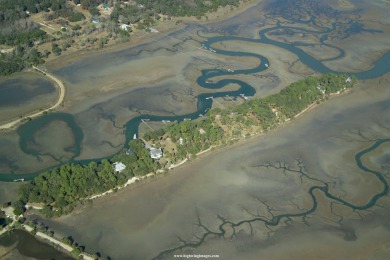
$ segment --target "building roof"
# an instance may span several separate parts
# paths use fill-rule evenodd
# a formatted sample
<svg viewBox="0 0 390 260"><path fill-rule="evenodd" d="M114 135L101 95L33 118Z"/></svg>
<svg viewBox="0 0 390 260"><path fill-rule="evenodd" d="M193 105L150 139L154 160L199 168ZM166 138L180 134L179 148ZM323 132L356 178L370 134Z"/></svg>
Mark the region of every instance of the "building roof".
<svg viewBox="0 0 390 260"><path fill-rule="evenodd" d="M182 145L184 140L183 139L181 136L178 141L179 144Z"/></svg>
<svg viewBox="0 0 390 260"><path fill-rule="evenodd" d="M126 164L125 166L122 162L114 162L116 163L112 163L114 164L112 165L116 173L117 172L121 172L126 168Z"/></svg>
<svg viewBox="0 0 390 260"><path fill-rule="evenodd" d="M156 159L158 159L162 157L163 153L161 148L155 148L152 146L146 143L144 145L147 150L148 150L151 157L151 158Z"/></svg>
<svg viewBox="0 0 390 260"><path fill-rule="evenodd" d="M149 151L151 158L156 159L157 159L161 158L163 153L162 154L162 149L160 148L150 148Z"/></svg>

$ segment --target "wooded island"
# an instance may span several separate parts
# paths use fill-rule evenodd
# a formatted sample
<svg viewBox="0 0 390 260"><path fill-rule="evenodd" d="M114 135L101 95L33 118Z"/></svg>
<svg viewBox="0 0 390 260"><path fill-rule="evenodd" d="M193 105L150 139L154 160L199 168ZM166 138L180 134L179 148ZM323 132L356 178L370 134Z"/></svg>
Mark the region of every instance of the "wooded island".
<svg viewBox="0 0 390 260"><path fill-rule="evenodd" d="M268 131L293 118L312 104L323 102L332 94L339 93L354 86L357 80L346 75L327 74L319 77L310 76L303 80L293 83L278 93L267 97L252 99L232 108L221 109L217 108L209 110L205 116L192 121L173 122L156 131L145 133L142 140L138 139L131 140L127 146L109 160L105 159L99 162L92 162L87 165L67 164L43 173L36 177L29 183L23 184L20 189L20 200L23 204L30 203L40 203L45 205L41 212L47 216L58 216L69 213L76 207L86 202L88 197L99 194L124 184L131 178L135 176L142 176L152 172L165 171L173 164L189 158L193 158L196 154L211 147L230 145L240 139L245 138ZM161 147L164 154L160 159L152 159L149 152L150 147ZM119 162L126 167L118 171L113 168L114 162Z"/></svg>

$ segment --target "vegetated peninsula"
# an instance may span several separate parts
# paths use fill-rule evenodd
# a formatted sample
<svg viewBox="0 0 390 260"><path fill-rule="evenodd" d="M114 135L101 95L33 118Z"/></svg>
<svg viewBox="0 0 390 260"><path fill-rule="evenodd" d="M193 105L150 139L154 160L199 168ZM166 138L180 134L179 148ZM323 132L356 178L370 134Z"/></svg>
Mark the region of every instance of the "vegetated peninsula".
<svg viewBox="0 0 390 260"><path fill-rule="evenodd" d="M43 173L36 177L29 183L23 184L20 188L18 205L30 203L39 203L42 207L41 212L47 216L58 216L69 213L75 208L87 202L92 196L120 187L134 177L144 176L149 173L163 172L171 168L175 163L179 163L193 157L198 153L213 147L229 145L240 139L265 132L295 117L312 105L327 100L330 95L344 91L356 84L356 79L343 75L328 74L318 77L310 76L303 80L293 83L278 93L267 97L249 100L238 106L224 109L216 108L208 111L206 116L193 121L187 120L180 122L174 122L157 131L145 133L142 140L138 139L131 140L128 146L109 160L105 159L99 162L92 162L87 165L67 164Z"/></svg>
<svg viewBox="0 0 390 260"><path fill-rule="evenodd" d="M195 1L169 0L132 0L128 1L100 0L75 0L71 1L63 0L1 0L0 5L0 75L8 75L22 70L29 67L44 63L48 59L59 56L64 53L68 53L84 49L100 49L109 44L113 44L129 41L133 35L140 31L151 31L151 27L163 21L169 22L174 18L190 16L200 19L203 17L207 20L207 13L216 11L220 7L229 5L233 8L243 2L238 0L216 0L212 1L200 0ZM176 20L174 24L179 24L181 20Z"/></svg>

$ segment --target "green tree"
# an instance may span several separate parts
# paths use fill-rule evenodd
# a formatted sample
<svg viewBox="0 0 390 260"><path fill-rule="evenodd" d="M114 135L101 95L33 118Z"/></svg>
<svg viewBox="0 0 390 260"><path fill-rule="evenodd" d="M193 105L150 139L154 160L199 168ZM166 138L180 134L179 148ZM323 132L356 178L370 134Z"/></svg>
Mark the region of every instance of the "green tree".
<svg viewBox="0 0 390 260"><path fill-rule="evenodd" d="M13 213L18 216L24 213L25 210L23 202L20 200L14 201L12 205L14 209Z"/></svg>

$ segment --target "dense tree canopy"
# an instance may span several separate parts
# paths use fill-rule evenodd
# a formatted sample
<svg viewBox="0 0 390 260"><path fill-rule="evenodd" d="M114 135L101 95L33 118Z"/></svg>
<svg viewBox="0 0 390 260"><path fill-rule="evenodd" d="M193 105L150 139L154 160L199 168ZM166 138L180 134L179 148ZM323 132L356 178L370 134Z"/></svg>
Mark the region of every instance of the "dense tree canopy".
<svg viewBox="0 0 390 260"><path fill-rule="evenodd" d="M204 14L209 11L215 11L219 6L233 5L237 6L239 2L238 0L216 0L212 1L204 0L136 0L137 3L142 5L145 9L152 10L156 13L159 13L172 16L200 16Z"/></svg>
<svg viewBox="0 0 390 260"><path fill-rule="evenodd" d="M10 34L0 34L0 44L9 45L25 45L32 46L34 40L43 40L46 36L46 32L43 31L36 27L31 29Z"/></svg>
<svg viewBox="0 0 390 260"><path fill-rule="evenodd" d="M40 202L55 207L59 210L58 214L61 215L62 211L67 212L72 210L75 203L81 199L89 196L93 194L100 193L120 185L124 184L128 177L126 172L119 173L114 171L110 162L106 160L102 160L100 164L93 162L87 165L67 164L44 173L38 176L30 183L22 186L20 190L20 197L23 202Z"/></svg>
<svg viewBox="0 0 390 260"><path fill-rule="evenodd" d="M18 72L31 65L37 65L44 62L42 61L43 54L38 51L34 48L25 48L21 46L17 46L11 53L0 54L0 75L9 75L15 72Z"/></svg>
<svg viewBox="0 0 390 260"><path fill-rule="evenodd" d="M289 87L284 89L279 93L265 98L264 101L276 108L288 118L291 118L307 107L311 103L322 100L325 95L339 91L352 85L350 82L346 82L347 76L344 75L327 74L321 77L316 77L310 76L303 80L293 83Z"/></svg>
<svg viewBox="0 0 390 260"><path fill-rule="evenodd" d="M16 21L22 19L27 18L29 13L37 13L43 11L48 11L50 7L54 11L62 9L66 6L66 0L0 0L0 25L8 24L12 24Z"/></svg>

